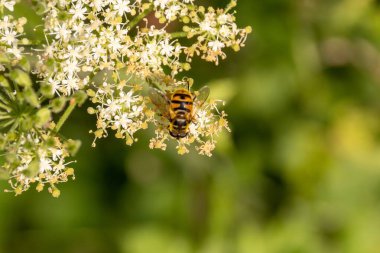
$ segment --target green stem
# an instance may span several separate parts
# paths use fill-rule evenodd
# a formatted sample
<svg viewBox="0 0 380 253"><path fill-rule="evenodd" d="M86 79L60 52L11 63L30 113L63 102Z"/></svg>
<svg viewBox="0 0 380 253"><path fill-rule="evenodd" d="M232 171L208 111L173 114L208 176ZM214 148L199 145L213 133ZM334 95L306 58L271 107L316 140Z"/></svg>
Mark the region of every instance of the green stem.
<svg viewBox="0 0 380 253"><path fill-rule="evenodd" d="M40 44L17 44L17 46L26 47L38 47L43 45Z"/></svg>
<svg viewBox="0 0 380 253"><path fill-rule="evenodd" d="M179 38L183 38L187 37L188 33L186 32L174 32L170 34L171 38L174 39Z"/></svg>
<svg viewBox="0 0 380 253"><path fill-rule="evenodd" d="M76 100L75 99L71 99L70 102L69 106L68 106L63 114L59 120L54 130L56 133L59 132L60 129L68 118L74 109L77 104Z"/></svg>
<svg viewBox="0 0 380 253"><path fill-rule="evenodd" d="M224 11L224 13L227 13L228 12L235 7L236 7L236 2L237 4L236 0L232 0L227 6Z"/></svg>
<svg viewBox="0 0 380 253"><path fill-rule="evenodd" d="M152 11L154 7L153 4L151 4L148 9L147 9L141 13L132 20L130 21L128 26L129 26L130 29L134 28L138 23Z"/></svg>

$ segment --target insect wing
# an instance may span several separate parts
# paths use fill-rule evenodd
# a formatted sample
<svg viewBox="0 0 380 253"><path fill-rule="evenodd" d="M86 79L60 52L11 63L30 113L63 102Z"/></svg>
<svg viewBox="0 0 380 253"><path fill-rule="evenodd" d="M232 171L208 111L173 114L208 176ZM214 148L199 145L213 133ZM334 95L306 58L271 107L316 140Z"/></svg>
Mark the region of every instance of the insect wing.
<svg viewBox="0 0 380 253"><path fill-rule="evenodd" d="M153 74L147 77L146 76L146 81L151 87L155 87L159 89L161 89L165 86L166 86L170 85L174 83L174 80L170 78L170 77L163 74Z"/></svg>
<svg viewBox="0 0 380 253"><path fill-rule="evenodd" d="M196 102L200 105L202 105L207 99L210 93L210 88L206 86L202 87L198 92L198 95L196 97Z"/></svg>
<svg viewBox="0 0 380 253"><path fill-rule="evenodd" d="M150 88L148 94L151 101L159 110L162 114L166 114L168 110L169 102L169 101L166 96L163 92L155 88Z"/></svg>

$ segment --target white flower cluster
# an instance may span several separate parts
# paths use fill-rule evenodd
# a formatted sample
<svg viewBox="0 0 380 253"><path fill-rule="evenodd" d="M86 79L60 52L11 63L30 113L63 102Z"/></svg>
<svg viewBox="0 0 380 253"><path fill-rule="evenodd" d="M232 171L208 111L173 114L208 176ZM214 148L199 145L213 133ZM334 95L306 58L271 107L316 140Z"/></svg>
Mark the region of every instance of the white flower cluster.
<svg viewBox="0 0 380 253"><path fill-rule="evenodd" d="M45 185L49 186L48 191L55 197L59 197L60 191L56 188L56 184L67 181L70 176L74 178L74 169L66 167L69 162L64 161L69 155L67 148L67 144L62 143L58 137L52 137L50 132L41 130L32 130L25 133L19 133L13 132L12 135L8 134L2 134L0 139L2 143L2 151L5 157L5 161L1 168L1 172L10 174L9 184L11 185L13 191L17 196L30 188L31 184L37 184L36 191L42 191Z"/></svg>
<svg viewBox="0 0 380 253"><path fill-rule="evenodd" d="M187 49L187 54L192 57L194 53L201 55L202 59L218 64L219 58L225 59L226 55L223 51L224 48L230 47L236 51L239 51L240 47L244 45L247 35L251 32L251 28L239 29L235 23L235 16L225 10L219 9L215 10L210 7L207 12L201 7L198 12L192 14L191 17L192 22L198 24L198 27L185 27L185 30L189 33L188 37L197 36L197 42ZM230 7L234 6L237 2L231 2Z"/></svg>
<svg viewBox="0 0 380 253"><path fill-rule="evenodd" d="M18 46L20 43L19 37L21 36L24 31L23 27L26 22L26 18L22 17L16 20L14 19L12 15L1 15L0 22L0 54L2 58L2 62L4 62L4 58L6 58L5 61L13 60L14 61L20 60L22 56L21 55L23 49ZM10 11L14 10L15 0L0 0L0 13L4 14L4 8ZM0 70L3 70L5 68L0 64ZM24 38L23 43L27 42Z"/></svg>
<svg viewBox="0 0 380 253"><path fill-rule="evenodd" d="M168 120L159 115L148 98L143 96L141 91L147 87L142 84L127 85L125 80L121 80L119 76L135 75L143 80L156 75L166 76L174 79L178 73L189 69L193 56L200 56L207 61L218 63L220 58L225 59L224 49L230 47L237 51L243 46L250 28L239 29L235 23L235 17L231 10L236 4L236 0L232 0L226 9L216 9L195 5L192 0L106 0L102 1L86 0L44 0L45 10L45 24L44 29L47 41L35 72L48 83L57 94L66 96L85 89L95 106L88 109L88 112L97 116L97 130L93 131L96 139L108 136L108 129L116 130L116 137L126 139L126 144L131 144L137 139L133 136L137 130L147 128L149 122L156 126L156 137L151 140L150 147L166 149L165 140L170 138L167 131ZM188 152L186 146L195 141L199 143L198 152L209 156L215 145L215 138L224 127L228 129L225 112L217 113L215 102L205 102L201 108L196 108L195 123L191 123L189 136L178 141L177 151L182 154ZM173 22L182 27L180 31L170 32L168 25ZM165 90L174 92L181 82L166 85ZM187 42L182 44L181 38L186 38ZM109 76L113 77L111 82Z"/></svg>
<svg viewBox="0 0 380 253"><path fill-rule="evenodd" d="M55 198L61 194L56 185L74 177L74 170L68 166L71 162L69 158L75 154L80 145L79 141L60 139L58 132L76 106L82 104L89 97L94 106L88 108L88 112L97 116L96 130L90 131L95 135L94 146L97 139L107 137L111 129L117 138L123 138L128 146L137 141L135 134L139 129L147 129L150 124L155 128L155 136L150 140L149 147L166 150L168 140L176 140L178 154L189 153L189 145L194 145L199 154L211 156L216 144L218 135L225 129L230 131L225 111L218 111L219 100L206 100L210 89L203 89L202 97L200 91L185 91L189 100L180 103L187 106L186 127L181 129L181 135L174 135L173 107L178 101L172 102L171 95L182 89L190 88L193 82L191 78L176 80L177 74L190 69L193 56L197 56L216 64L227 55L222 51L229 47L237 51L243 46L250 28L239 29L235 23L235 17L231 10L237 3L232 0L225 9L216 9L195 5L193 0L53 0L31 1L38 4L43 17L46 42L41 48L27 51L36 55L38 60L32 67L21 46L31 43L24 37L24 26L27 20L23 17L16 19L11 15L3 13L14 10L15 0L0 0L0 153L1 159L0 176L8 178L12 193L18 195L36 185L36 190L41 191L46 187ZM157 102L151 96L152 86L159 88ZM65 110L55 124L52 116ZM171 31L172 27L178 27L180 31ZM161 107L159 101L165 103Z"/></svg>
<svg viewBox="0 0 380 253"><path fill-rule="evenodd" d="M15 61L22 59L22 51L24 49L19 47L20 41L19 37L21 36L24 30L23 27L27 20L23 17L16 20L10 15L4 15L0 20L0 53L3 58L7 58L6 61L10 60ZM6 8L8 2L0 3L0 10L3 3ZM27 40L26 39L22 39L21 42L26 44ZM2 66L0 66L0 70L3 70L5 68ZM12 6L13 9L13 5L8 5Z"/></svg>
<svg viewBox="0 0 380 253"><path fill-rule="evenodd" d="M189 6L193 6L193 1L191 0L184 0L180 1L176 0L155 0L153 1L155 12L155 16L160 19L161 23L168 21L173 21L179 18L188 16L190 11Z"/></svg>
<svg viewBox="0 0 380 253"><path fill-rule="evenodd" d="M74 169L66 167L70 163L65 160L78 148L78 142L72 140L64 141L57 137L55 130L55 125L51 120L51 114L59 112L64 106L66 98L52 99L49 104L45 102L47 98L52 98L49 86L43 87L34 83L30 75L30 64L23 52L24 48L19 45L30 43L27 39L22 37L24 31L23 27L27 20L23 17L16 19L11 15L4 15L5 8L9 11L13 11L15 1L0 0L0 129L0 150L1 158L0 174L7 178L12 189L6 191L12 191L17 195L29 189L32 184L37 184L36 189L41 192L46 184L49 191L54 197L59 197L60 191L56 188L56 184L67 181L70 176L74 178Z"/></svg>
<svg viewBox="0 0 380 253"><path fill-rule="evenodd" d="M138 92L143 88L137 84L133 86L127 85L125 81L120 81L117 85L112 83L105 82L98 88L96 92L92 90L88 90L88 93L93 103L97 104L96 108L88 107L88 113L97 115L97 129L94 133L96 138L93 143L93 147L97 138L107 137L108 133L107 129L110 128L116 132L115 136L118 138L126 139L126 144L130 145L135 141L134 134L137 131L141 129L146 129L148 126L144 113L146 109L144 98ZM128 90L127 93L123 90Z"/></svg>
<svg viewBox="0 0 380 253"><path fill-rule="evenodd" d="M149 148L166 149L168 140L175 139L179 155L188 153L190 144L195 144L199 154L211 156L216 144L216 139L223 129L230 131L225 112L217 109L218 100L206 100L210 89L204 89L202 101L195 101L200 92L190 90L185 92L189 101L181 102L182 106L188 105L185 126L180 134L174 135L173 106L170 95L192 86L189 78L175 80L179 72L190 70L193 57L197 56L216 64L226 56L223 50L229 47L238 51L244 44L250 28L239 29L235 23L235 16L231 10L236 4L236 0L232 0L225 9L217 9L195 5L193 0L52 0L32 1L43 16L46 41L41 48L31 49L27 53L34 53L38 60L32 65L23 52L22 44L31 44L23 36L26 20L23 16L17 19L3 13L14 10L15 0L0 0L0 153L2 157L0 174L7 176L13 192L20 194L36 183L39 192L47 185L49 192L56 198L61 193L55 185L74 177L74 169L67 167L69 156L74 155L81 143L72 140L62 141L57 133L77 105L81 106L88 96L94 105L88 108L88 112L97 116L96 130L90 131L95 135L94 146L97 139L107 137L111 129L117 138L125 139L126 144L130 145L137 140L135 133L153 124L156 134L150 141ZM151 96L152 86L159 88L157 102ZM66 108L56 124L51 116L60 112ZM172 31L172 27L177 27L177 31ZM164 105L157 104L162 100Z"/></svg>

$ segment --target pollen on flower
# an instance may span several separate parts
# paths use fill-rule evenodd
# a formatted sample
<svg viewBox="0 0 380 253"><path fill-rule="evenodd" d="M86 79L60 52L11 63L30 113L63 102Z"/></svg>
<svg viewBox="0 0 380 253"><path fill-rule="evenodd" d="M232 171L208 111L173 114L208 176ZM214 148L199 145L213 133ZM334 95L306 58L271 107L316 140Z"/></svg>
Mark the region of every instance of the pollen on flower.
<svg viewBox="0 0 380 253"><path fill-rule="evenodd" d="M44 184L42 183L38 183L37 187L36 185L36 189L39 193L40 192L43 190L44 186Z"/></svg>
<svg viewBox="0 0 380 253"><path fill-rule="evenodd" d="M74 176L74 169L72 168L67 168L65 171L66 176Z"/></svg>
<svg viewBox="0 0 380 253"><path fill-rule="evenodd" d="M198 150L199 154L204 155L211 157L212 156L212 152L215 148L215 143L217 142L210 141L206 141L205 143L195 148Z"/></svg>
<svg viewBox="0 0 380 253"><path fill-rule="evenodd" d="M189 153L189 151L187 147L186 147L184 143L180 142L178 142L178 144L176 148L177 149L177 153L180 155L185 155L183 154Z"/></svg>
<svg viewBox="0 0 380 253"><path fill-rule="evenodd" d="M167 146L168 145L164 142L169 138L167 131L158 129L155 131L156 137L151 139L149 145L150 149L157 149L166 150Z"/></svg>
<svg viewBox="0 0 380 253"><path fill-rule="evenodd" d="M59 197L61 193L60 190L53 185L54 186L52 186L48 188L49 192L50 193L51 193L53 197L57 198Z"/></svg>

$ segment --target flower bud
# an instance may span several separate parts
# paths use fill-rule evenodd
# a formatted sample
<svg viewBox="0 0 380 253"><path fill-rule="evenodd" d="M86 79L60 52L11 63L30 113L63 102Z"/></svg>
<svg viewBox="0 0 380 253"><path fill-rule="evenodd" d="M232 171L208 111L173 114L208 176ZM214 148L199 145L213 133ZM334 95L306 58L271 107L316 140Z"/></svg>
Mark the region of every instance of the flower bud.
<svg viewBox="0 0 380 253"><path fill-rule="evenodd" d="M239 44L234 44L233 46L232 44L232 49L236 52L240 50L240 48Z"/></svg>
<svg viewBox="0 0 380 253"><path fill-rule="evenodd" d="M83 91L79 91L75 93L74 96L75 99L79 106L80 106L85 102L87 98L87 94Z"/></svg>
<svg viewBox="0 0 380 253"><path fill-rule="evenodd" d="M134 141L132 137L131 136L127 134L126 137L126 145L132 146L130 145L132 145Z"/></svg>
<svg viewBox="0 0 380 253"><path fill-rule="evenodd" d="M5 156L6 161L10 163L10 164L14 164L18 163L18 159L15 153L6 153Z"/></svg>
<svg viewBox="0 0 380 253"><path fill-rule="evenodd" d="M58 198L60 195L60 190L55 187L51 188L49 188L49 192L51 193L53 197Z"/></svg>
<svg viewBox="0 0 380 253"><path fill-rule="evenodd" d="M67 168L65 171L66 175L69 176L73 176L74 174L74 169L72 168Z"/></svg>
<svg viewBox="0 0 380 253"><path fill-rule="evenodd" d="M45 83L41 85L40 90L41 94L45 97L47 98L51 98L55 95L54 94L53 86Z"/></svg>
<svg viewBox="0 0 380 253"><path fill-rule="evenodd" d="M91 89L87 89L87 91L86 91L88 96L91 97L95 97L96 96L96 92L95 91Z"/></svg>
<svg viewBox="0 0 380 253"><path fill-rule="evenodd" d="M9 84L8 80L2 75L0 75L0 87L4 87L6 88L10 87Z"/></svg>
<svg viewBox="0 0 380 253"><path fill-rule="evenodd" d="M25 57L23 57L18 63L19 66L26 72L30 72L31 68L30 64L27 58Z"/></svg>
<svg viewBox="0 0 380 253"><path fill-rule="evenodd" d="M67 148L67 149L71 156L74 156L78 151L81 145L81 141L80 140L76 140L70 139L65 143Z"/></svg>
<svg viewBox="0 0 380 253"><path fill-rule="evenodd" d="M191 69L191 65L188 63L183 63L182 66L185 71L189 71Z"/></svg>
<svg viewBox="0 0 380 253"><path fill-rule="evenodd" d="M43 190L44 186L44 184L43 183L39 183L36 187L36 189L39 193L40 192Z"/></svg>
<svg viewBox="0 0 380 253"><path fill-rule="evenodd" d="M53 99L51 102L52 107L52 111L55 113L58 113L62 111L65 105L66 101L66 97L60 97Z"/></svg>
<svg viewBox="0 0 380 253"><path fill-rule="evenodd" d="M35 116L36 122L36 126L38 127L42 127L51 120L51 111L47 108L42 108L37 112Z"/></svg>
<svg viewBox="0 0 380 253"><path fill-rule="evenodd" d="M14 192L16 196L22 194L23 190L21 185L17 187L14 189Z"/></svg>
<svg viewBox="0 0 380 253"><path fill-rule="evenodd" d="M18 136L17 135L13 130L12 132L8 132L7 136L7 140L9 141L13 141L17 139Z"/></svg>
<svg viewBox="0 0 380 253"><path fill-rule="evenodd" d="M237 3L236 0L233 0L229 3L228 8L232 8L236 7Z"/></svg>
<svg viewBox="0 0 380 253"><path fill-rule="evenodd" d="M88 107L87 110L87 112L91 115L96 113L96 110L92 107Z"/></svg>
<svg viewBox="0 0 380 253"><path fill-rule="evenodd" d="M192 29L188 26L183 26L182 30L185 32L188 32Z"/></svg>
<svg viewBox="0 0 380 253"><path fill-rule="evenodd" d="M26 87L23 92L23 98L32 106L36 108L38 108L40 107L40 103L39 103L37 95L33 89L32 87Z"/></svg>
<svg viewBox="0 0 380 253"><path fill-rule="evenodd" d="M27 117L23 119L20 124L21 131L25 132L28 131L33 128L34 124L33 120L31 119L33 118Z"/></svg>
<svg viewBox="0 0 380 253"><path fill-rule="evenodd" d="M10 62L10 60L7 55L7 54L2 53L1 55L0 53L0 63L7 64L11 63Z"/></svg>
<svg viewBox="0 0 380 253"><path fill-rule="evenodd" d="M123 134L119 131L117 131L115 135L115 137L120 139L124 138Z"/></svg>
<svg viewBox="0 0 380 253"><path fill-rule="evenodd" d="M50 136L46 139L46 142L45 142L48 148L49 147L55 147L57 144L57 142L55 138Z"/></svg>
<svg viewBox="0 0 380 253"><path fill-rule="evenodd" d="M26 87L30 87L32 84L32 82L29 75L25 72L20 69L15 69L11 71L10 70L9 76L15 83L21 86Z"/></svg>
<svg viewBox="0 0 380 253"><path fill-rule="evenodd" d="M188 24L190 22L190 18L188 16L184 16L183 18L182 16L182 22L186 24Z"/></svg>
<svg viewBox="0 0 380 253"><path fill-rule="evenodd" d="M23 174L31 178L36 177L38 173L40 168L40 162L39 158L36 157L30 162L28 167L27 170L25 170Z"/></svg>

